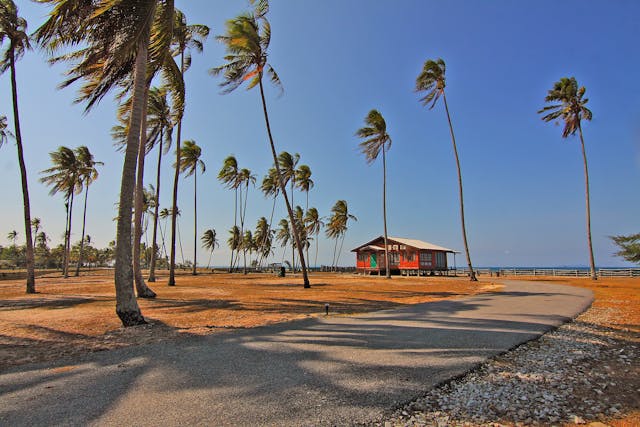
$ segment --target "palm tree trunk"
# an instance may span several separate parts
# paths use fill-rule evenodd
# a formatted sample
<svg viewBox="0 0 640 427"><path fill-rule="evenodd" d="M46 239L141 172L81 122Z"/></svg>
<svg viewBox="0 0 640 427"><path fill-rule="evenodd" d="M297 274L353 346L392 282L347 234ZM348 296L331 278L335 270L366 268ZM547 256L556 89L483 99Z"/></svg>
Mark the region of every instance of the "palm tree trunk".
<svg viewBox="0 0 640 427"><path fill-rule="evenodd" d="M194 258L192 275L197 275L197 253L196 255L197 247L197 170L194 173Z"/></svg>
<svg viewBox="0 0 640 427"><path fill-rule="evenodd" d="M129 129L124 159L118 213L115 270L116 312L125 327L147 323L140 311L133 289L132 241L131 226L132 203L136 176L136 159L140 142L140 131L146 81L146 69L150 27L147 26L144 36L140 40L138 47L134 72L133 97Z"/></svg>
<svg viewBox="0 0 640 427"><path fill-rule="evenodd" d="M171 237L171 247L169 269L169 277L168 286L175 286L175 266L176 244L176 240L177 212L178 208L177 203L180 166L181 146L182 116L181 115L177 125L176 148L176 161L174 178L172 204L172 220ZM185 69L184 66L184 52L181 52L181 74L183 80L184 78Z"/></svg>
<svg viewBox="0 0 640 427"><path fill-rule="evenodd" d="M86 221L87 202L88 196L88 191L89 187L88 183L85 183L85 196L84 201L83 214L82 231L80 244L79 257L75 273L75 277L78 277L80 273L80 268L82 264L83 258L84 241Z"/></svg>
<svg viewBox="0 0 640 427"><path fill-rule="evenodd" d="M314 264L314 265L317 270L317 260L319 248L319 232L317 232L316 235L316 250Z"/></svg>
<svg viewBox="0 0 640 427"><path fill-rule="evenodd" d="M152 238L152 249L149 272L148 282L156 282L155 272L156 262L156 251L157 233L159 217L160 186L161 182L160 177L163 146L163 131L161 128L160 134L160 138L156 178L156 189L154 213L153 231Z"/></svg>
<svg viewBox="0 0 640 427"><path fill-rule="evenodd" d="M383 213L384 233L385 255L385 260L386 278L389 279L391 278L388 251L388 236L387 231L386 208L386 152L384 144L382 147L383 173Z"/></svg>
<svg viewBox="0 0 640 427"><path fill-rule="evenodd" d="M64 236L63 249L62 258L61 271L64 276L64 268L66 261L67 255L66 250L69 233L68 226L69 228L69 197L68 195L65 204L65 223Z"/></svg>
<svg viewBox="0 0 640 427"><path fill-rule="evenodd" d="M295 248L297 240L296 242L295 238L292 242L292 272L295 273ZM294 204L294 176L292 176L291 181L291 204L293 208ZM296 228L296 230L297 230L296 226L295 226L292 221L292 228Z"/></svg>
<svg viewBox="0 0 640 427"><path fill-rule="evenodd" d="M134 195L134 229L133 252L133 269L135 286L138 297L143 298L155 298L157 294L145 284L140 263L141 250L140 250L142 234L143 234L144 174L146 152L147 116L148 94L150 83L146 83L145 89L143 93L143 101L140 127L140 137L137 156L137 174Z"/></svg>
<svg viewBox="0 0 640 427"><path fill-rule="evenodd" d="M285 187L282 181L280 169L278 163L277 156L271 132L263 86L261 78L259 83L263 109L270 145L271 150L280 188L284 197L289 217L293 226L293 233L301 260L302 272L303 274L304 288L310 288L310 285L306 265L304 258L303 250L300 243L300 239L292 209L287 196Z"/></svg>
<svg viewBox="0 0 640 427"><path fill-rule="evenodd" d="M332 264L332 269L334 272L337 264L336 258L337 250L338 236L335 237L334 250Z"/></svg>
<svg viewBox="0 0 640 427"><path fill-rule="evenodd" d="M36 292L35 283L33 239L32 238L31 228L30 201L28 189L27 172L24 157L19 116L16 75L14 53L11 49L10 54L11 81L12 91L12 98L14 117L14 122L16 141L21 178L23 201L23 213L25 225L26 249L26 268L27 272L26 285L26 294L32 294Z"/></svg>
<svg viewBox="0 0 640 427"><path fill-rule="evenodd" d="M65 248L66 255L65 260L63 271L63 277L68 279L69 275L70 252L71 246L71 240L72 218L73 206L74 196L73 187L71 190L70 202L69 206L68 227L67 240Z"/></svg>
<svg viewBox="0 0 640 427"><path fill-rule="evenodd" d="M452 124L449 112L445 93L442 91L443 98L446 112L451 135L454 153L457 169L459 188L460 211L463 240L467 262L470 273L470 281L478 281L472 266L467 240L465 221L464 210L463 191L461 171L456 143Z"/></svg>
<svg viewBox="0 0 640 427"><path fill-rule="evenodd" d="M238 190L236 186L234 189L235 194L234 203L234 230L236 226L237 228L237 214ZM230 273L233 271L234 259L234 254L235 250L231 247L231 255L230 264L228 272Z"/></svg>
<svg viewBox="0 0 640 427"><path fill-rule="evenodd" d="M587 161L585 147L581 125L578 124L579 133L581 142L581 146L583 158L583 162L585 178L586 209L586 219L587 237L589 252L590 268L590 272L592 280L597 280L592 244L590 209L590 198L589 179Z"/></svg>

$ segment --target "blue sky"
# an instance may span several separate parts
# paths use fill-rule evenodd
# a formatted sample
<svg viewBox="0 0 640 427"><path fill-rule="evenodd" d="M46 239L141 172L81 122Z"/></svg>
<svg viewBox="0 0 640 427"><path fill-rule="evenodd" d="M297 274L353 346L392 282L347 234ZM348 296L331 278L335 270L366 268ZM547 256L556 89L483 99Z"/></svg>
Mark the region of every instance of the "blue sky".
<svg viewBox="0 0 640 427"><path fill-rule="evenodd" d="M469 243L474 264L488 266L554 266L587 264L582 161L578 137L561 138L561 127L540 121L538 113L548 89L562 76L574 76L586 89L594 121L584 124L592 190L592 226L596 264L606 266L628 265L615 256L609 235L638 233L640 223L640 92L639 3L634 1L403 1L272 0L269 18L273 27L269 60L281 77L285 92L266 91L277 150L297 151L312 170L316 187L310 192L310 203L326 216L337 199L345 199L358 220L350 226L340 260L344 266L355 262L348 250L382 233L381 185L382 171L380 161L368 167L353 135L370 109L376 108L384 115L393 144L388 154L388 220L390 236L417 238L462 251L455 166L443 105L430 110L422 107L413 89L424 60L442 57L447 65L447 96L457 137L463 174ZM38 172L50 166L48 153L61 145L72 147L86 144L105 165L90 191L88 233L100 247L115 237L115 207L123 157L113 149L110 134L116 107L109 96L87 116L73 101L76 88L56 89L65 69L63 65L48 66L44 51L29 51L18 65L20 106L33 215L39 217L56 244L63 232L64 210L61 195L48 197L48 189L37 181ZM232 154L261 179L271 163L258 92L241 89L224 97L207 69L221 64L225 49L212 37L224 31L224 22L246 9L244 1L176 0L191 22L210 25L212 35L186 75L187 101L183 138L195 140L202 148L207 171L199 181L198 235L213 227L224 241L233 222L233 194L218 183L215 178L225 156ZM1 243L8 244L5 234L14 229L22 232L19 174L13 144L0 150ZM192 177L180 182L181 232L186 259L192 257ZM272 204L253 188L249 196L247 222L253 226L260 216L269 216ZM45 19L47 7L27 1L16 2L33 32ZM0 76L0 113L12 120L9 75ZM164 162L161 204L168 207L172 172ZM331 262L333 244L321 238L319 264ZM74 241L80 237L80 202L74 214ZM214 265L228 262L226 244L214 256ZM155 154L147 161L147 182L154 182ZM305 195L295 192L295 204L303 203ZM280 202L276 219L287 214ZM198 263L206 263L208 257L201 250ZM275 260L280 261L283 250L276 248Z"/></svg>

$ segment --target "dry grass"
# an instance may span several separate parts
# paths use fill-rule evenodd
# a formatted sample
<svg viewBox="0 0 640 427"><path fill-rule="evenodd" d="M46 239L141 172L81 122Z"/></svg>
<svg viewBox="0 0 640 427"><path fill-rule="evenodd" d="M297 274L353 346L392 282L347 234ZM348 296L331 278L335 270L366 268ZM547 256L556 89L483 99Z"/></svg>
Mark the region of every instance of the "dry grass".
<svg viewBox="0 0 640 427"><path fill-rule="evenodd" d="M25 295L23 281L15 280L0 282L0 360L6 361L5 366L48 360L89 351L96 351L175 338L183 334L205 334L229 328L246 328L323 314L325 304L329 303L332 314L351 314L468 295L497 287L491 281L483 281L479 286L461 278L421 277L398 277L391 280L372 276L366 277L347 274L312 274L312 289L303 289L301 276L278 278L268 274L222 274L182 275L177 278L177 287L167 287L166 276L161 275L158 282L149 285L159 294L157 298L150 300L139 299L142 314L151 322L151 326L123 329L115 313L115 300L112 273L105 271L75 278L44 277L37 280L38 295Z"/></svg>

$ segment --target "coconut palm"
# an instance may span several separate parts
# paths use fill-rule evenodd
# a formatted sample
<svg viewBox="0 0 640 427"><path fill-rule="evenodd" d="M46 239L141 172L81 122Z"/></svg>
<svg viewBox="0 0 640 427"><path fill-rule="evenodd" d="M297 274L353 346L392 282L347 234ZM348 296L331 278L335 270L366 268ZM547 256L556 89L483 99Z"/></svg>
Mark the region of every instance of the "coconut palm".
<svg viewBox="0 0 640 427"><path fill-rule="evenodd" d="M197 174L196 172L199 168L201 173L204 173L206 169L205 163L200 159L202 151L200 147L192 140L185 140L181 152L181 157L179 167L181 173L188 177L193 175L194 179L194 258L192 275L196 275L197 256L196 252L197 248ZM178 167L176 164L174 167Z"/></svg>
<svg viewBox="0 0 640 427"><path fill-rule="evenodd" d="M256 224L256 228L254 234L254 238L256 246L256 249L259 254L259 259L258 264L261 265L263 260L271 254L272 250L272 244L273 232L270 227L270 224L265 217L261 217Z"/></svg>
<svg viewBox="0 0 640 427"><path fill-rule="evenodd" d="M27 178L27 171L24 158L23 144L19 118L16 66L16 61L20 59L30 47L29 37L26 32L27 26L27 21L18 15L18 9L12 0L0 0L0 45L4 45L5 39L9 42L7 47L0 55L0 76L9 69L10 73L14 119L14 128L21 179L23 202L23 210L26 244L26 267L27 271L26 286L26 293L35 293L34 255L31 231L30 203ZM0 139L0 146L8 132L3 131L4 137Z"/></svg>
<svg viewBox="0 0 640 427"><path fill-rule="evenodd" d="M74 196L82 191L83 187L80 178L80 171L81 167L74 150L64 146L60 146L57 151L49 153L53 167L40 171L44 176L39 181L51 187L49 194L54 195L62 191L64 195L66 214L64 252L63 276L68 278L68 269L70 249L70 239L72 227L72 219Z"/></svg>
<svg viewBox="0 0 640 427"><path fill-rule="evenodd" d="M229 231L230 236L227 241L229 247L232 252L239 250L242 245L242 236L239 227L235 224Z"/></svg>
<svg viewBox="0 0 640 427"><path fill-rule="evenodd" d="M250 170L246 168L243 168L238 171L237 179L239 184L240 194L240 230L242 235L244 235L244 225L245 221L247 204L248 200L248 194L249 184L254 184L255 186L256 179L255 175L252 174ZM244 206L242 200L242 189L243 185L245 189L244 202ZM246 275L246 252L244 258L244 272Z"/></svg>
<svg viewBox="0 0 640 427"><path fill-rule="evenodd" d="M442 96L449 126L457 170L459 193L462 234L466 258L470 274L470 281L477 281L475 273L473 269L467 239L464 210L462 177L456 142L445 93L446 79L445 73L446 69L445 63L441 58L435 61L427 60L424 64L423 69L416 80L416 92L427 92L420 100L425 107L430 104L429 109L433 108L440 97Z"/></svg>
<svg viewBox="0 0 640 427"><path fill-rule="evenodd" d="M294 215L296 223L296 227L300 230L300 243L305 251L308 255L308 250L310 244L310 240L309 235L306 229L306 226L304 222L304 212L301 206L297 205L294 209ZM309 258L307 254L307 259Z"/></svg>
<svg viewBox="0 0 640 427"><path fill-rule="evenodd" d="M217 177L219 181L221 181L226 188L234 190L234 226L237 226L238 191L240 185L239 176L239 168L235 156L231 155L224 159L223 165L219 172ZM233 269L234 259L234 252L232 249L229 270L230 273Z"/></svg>
<svg viewBox="0 0 640 427"><path fill-rule="evenodd" d="M147 77L154 74L156 69L165 62L172 33L174 5L172 0L142 0L134 2L123 0L116 0L108 2L85 2L79 8L76 0L41 0L55 5L50 17L37 32L38 40L52 50L70 46L83 46L77 51L60 58L76 62L69 72L70 77L62 86L68 85L80 79L85 80L79 101L86 101L88 110L116 85L133 76L127 85L132 92L132 101L118 207L115 285L116 289L116 312L125 327L145 323L133 294L133 266L132 262L131 213L136 174L136 160L140 142L143 112L146 101Z"/></svg>
<svg viewBox="0 0 640 427"><path fill-rule="evenodd" d="M283 150L278 157L278 162L284 187L288 183L290 184L291 204L294 205L294 189L296 186L296 168L300 158L300 156L297 152L293 155ZM295 271L295 250L296 244L294 238L291 242L292 256L292 261L293 271ZM299 237L301 238L300 233L299 231ZM295 217L295 210L294 215Z"/></svg>
<svg viewBox="0 0 640 427"><path fill-rule="evenodd" d="M355 135L364 140L358 144L368 164L372 164L377 158L382 151L383 177L382 195L383 207L384 239L385 251L385 266L386 278L390 279L391 277L388 254L386 202L386 152L390 149L392 141L386 129L386 123L381 113L375 109L370 111L365 119L366 126L359 129Z"/></svg>
<svg viewBox="0 0 640 427"><path fill-rule="evenodd" d="M284 260L285 251L288 244L292 239L291 227L289 222L286 218L280 219L279 226L276 232L275 236L276 240L280 242L282 248L284 248L283 253L282 259ZM294 267L291 265L292 272Z"/></svg>
<svg viewBox="0 0 640 427"><path fill-rule="evenodd" d="M268 2L264 0L256 1L254 10L226 22L227 33L216 38L225 44L227 52L225 59L227 63L221 66L213 68L209 71L214 75L224 75L224 80L220 85L223 89L223 93L230 93L247 81L249 89L259 86L263 111L271 152L278 177L281 177L277 156L270 125L263 85L263 76L265 72L275 86L282 88L279 77L271 65L267 63L267 50L269 46L271 37L271 28L266 16L268 9ZM294 218L293 211L288 199L282 179L278 179L278 183L285 201L289 218L293 224ZM310 287L302 247L298 243L303 274L304 288ZM294 225L293 230L294 239L299 243L299 232Z"/></svg>
<svg viewBox="0 0 640 427"><path fill-rule="evenodd" d="M275 167L272 167L264 177L261 184L261 190L265 197L272 197L273 199L272 209L270 217L268 224L269 236L272 229L273 220L277 198L279 191L278 176Z"/></svg>
<svg viewBox="0 0 640 427"><path fill-rule="evenodd" d="M85 237L85 231L88 193L89 187L99 176L96 166L104 165L104 162L95 161L93 155L86 146L81 146L75 149L76 157L79 164L79 168L78 177L80 184L84 186L85 197L84 202L83 214L82 231L80 243L78 263L76 269L75 276L79 276L80 269L83 259L83 253Z"/></svg>
<svg viewBox="0 0 640 427"><path fill-rule="evenodd" d="M307 209L304 220L306 231L309 235L315 235L316 247L314 266L317 268L317 260L319 245L319 234L322 228L325 224L322 218L315 207Z"/></svg>
<svg viewBox="0 0 640 427"><path fill-rule="evenodd" d="M7 128L7 120L6 116L0 116L0 147L6 143L7 143L10 137L13 137L13 135Z"/></svg>
<svg viewBox="0 0 640 427"><path fill-rule="evenodd" d="M148 145L158 146L158 155L156 175L156 202L153 216L154 220L153 226L152 243L153 250L151 256L149 271L148 282L156 282L155 272L156 260L157 235L159 216L161 179L160 181L162 159L163 155L168 153L171 146L173 129L172 112L167 99L167 93L168 89L165 87L160 88L152 87L149 92L147 116L147 126L148 130L147 141Z"/></svg>
<svg viewBox="0 0 640 427"><path fill-rule="evenodd" d="M246 263L246 253L248 250L250 259L253 252L257 247L254 239L251 230L246 230L242 236L242 241L241 246L243 251L244 263L244 267L243 274L247 274Z"/></svg>
<svg viewBox="0 0 640 427"><path fill-rule="evenodd" d="M592 112L585 106L588 102L588 98L584 98L586 90L584 86L580 87L574 77L567 78L565 76L556 82L545 98L545 102L551 103L537 112L543 115L542 120L548 122L561 120L565 123L561 137L566 138L578 132L580 138L585 180L586 215L587 240L589 252L590 270L592 280L597 280L592 244L591 231L589 178L587 160L583 135L581 124L582 119L590 121L592 118Z"/></svg>
<svg viewBox="0 0 640 427"><path fill-rule="evenodd" d="M36 238L39 231L41 227L41 219L37 217L33 217L35 218L32 218L31 223L32 233L34 237L34 248L36 244Z"/></svg>
<svg viewBox="0 0 640 427"><path fill-rule="evenodd" d="M184 112L183 103L185 95L184 82L184 76L186 72L190 67L191 61L191 49L202 52L204 40L208 37L209 29L207 26L194 24L190 25L187 22L186 16L180 12L176 10L175 19L175 24L173 29L172 56L180 56L180 71L182 86L181 103L174 102L175 117L174 121L177 123L176 144L176 158L172 198L172 208L174 212L178 211L177 201L178 193L179 176L181 168L180 163L182 155L181 152L182 125ZM169 267L169 277L168 286L175 286L175 266L177 218L172 215L171 240L171 251ZM194 253L194 271L195 269L195 251Z"/></svg>
<svg viewBox="0 0 640 427"><path fill-rule="evenodd" d="M16 244L17 238L19 234L18 231L14 230L11 230L7 235L7 239L12 241L12 244L15 248Z"/></svg>
<svg viewBox="0 0 640 427"><path fill-rule="evenodd" d="M304 192L306 196L305 211L309 210L309 192L314 186L314 182L311 178L312 172L308 165L303 164L295 170L295 178L296 186L300 191ZM308 246L307 245L306 254L306 258L308 262L309 259Z"/></svg>
<svg viewBox="0 0 640 427"><path fill-rule="evenodd" d="M210 251L210 254L207 266L207 269L209 269L211 261L212 256L215 248L220 246L218 242L215 229L209 229L204 232L202 238L201 236L202 247Z"/></svg>
<svg viewBox="0 0 640 427"><path fill-rule="evenodd" d="M329 222L326 228L326 236L329 238L335 239L333 262L333 268L337 267L345 236L348 229L348 221L350 220L357 221L357 218L348 212L348 203L344 200L338 200L331 209L332 214L329 220ZM341 240L339 252L337 250L337 246L338 240Z"/></svg>

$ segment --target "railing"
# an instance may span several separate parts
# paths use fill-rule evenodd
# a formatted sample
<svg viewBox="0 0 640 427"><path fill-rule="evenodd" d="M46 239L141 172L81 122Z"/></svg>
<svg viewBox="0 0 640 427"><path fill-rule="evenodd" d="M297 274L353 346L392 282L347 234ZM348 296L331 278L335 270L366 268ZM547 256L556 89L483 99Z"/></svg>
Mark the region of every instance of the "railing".
<svg viewBox="0 0 640 427"><path fill-rule="evenodd" d="M475 269L477 275L498 276L547 276L570 277L590 277L590 271L588 268L568 269L531 268L515 268L485 269ZM596 270L597 277L640 277L640 268L601 268ZM456 274L468 275L468 268L461 268L456 270Z"/></svg>

